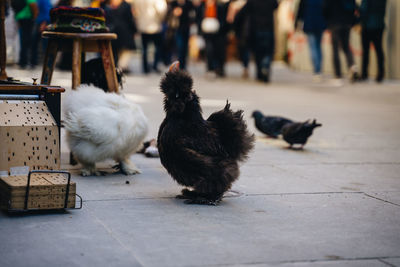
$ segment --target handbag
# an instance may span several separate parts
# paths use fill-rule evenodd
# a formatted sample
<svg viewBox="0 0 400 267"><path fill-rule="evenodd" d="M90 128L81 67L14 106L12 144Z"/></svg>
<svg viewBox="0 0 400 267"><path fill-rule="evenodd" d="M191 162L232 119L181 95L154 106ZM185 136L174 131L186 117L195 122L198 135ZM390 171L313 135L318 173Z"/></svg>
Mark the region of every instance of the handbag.
<svg viewBox="0 0 400 267"><path fill-rule="evenodd" d="M220 24L217 18L207 17L206 17L202 20L201 25L201 29L203 33L210 34L219 32Z"/></svg>

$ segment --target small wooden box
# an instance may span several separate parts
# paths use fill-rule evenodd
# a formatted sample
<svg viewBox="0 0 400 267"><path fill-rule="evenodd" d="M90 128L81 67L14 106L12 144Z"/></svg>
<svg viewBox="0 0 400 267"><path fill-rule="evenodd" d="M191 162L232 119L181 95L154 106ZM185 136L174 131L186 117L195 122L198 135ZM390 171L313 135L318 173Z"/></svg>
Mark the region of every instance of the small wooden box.
<svg viewBox="0 0 400 267"><path fill-rule="evenodd" d="M0 172L9 173L11 168L29 166L30 170L56 170L60 168L59 136L59 130L55 120L49 110L45 101L17 100L0 100Z"/></svg>
<svg viewBox="0 0 400 267"><path fill-rule="evenodd" d="M61 209L65 208L65 200L68 181L68 177L62 173L31 173L30 183L27 206L25 209L26 191L28 176L16 176L0 177L0 207L7 210L42 209ZM74 182L70 182L67 208L75 208L76 194L76 185Z"/></svg>

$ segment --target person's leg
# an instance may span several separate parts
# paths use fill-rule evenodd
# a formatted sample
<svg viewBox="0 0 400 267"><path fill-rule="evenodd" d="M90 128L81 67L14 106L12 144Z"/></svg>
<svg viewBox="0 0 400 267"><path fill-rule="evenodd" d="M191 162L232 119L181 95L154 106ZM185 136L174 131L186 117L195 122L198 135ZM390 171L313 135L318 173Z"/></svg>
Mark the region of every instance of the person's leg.
<svg viewBox="0 0 400 267"><path fill-rule="evenodd" d="M368 30L364 29L362 29L362 51L363 49L362 56L362 74L361 78L364 80L368 78L368 72L369 58L369 54L370 48L369 50L370 40L370 35Z"/></svg>
<svg viewBox="0 0 400 267"><path fill-rule="evenodd" d="M188 51L189 33L188 31L178 31L177 34L177 43L178 55L178 59L180 63L180 67L183 69L186 69L186 64Z"/></svg>
<svg viewBox="0 0 400 267"><path fill-rule="evenodd" d="M266 54L262 62L262 69L261 69L263 76L263 80L264 82L268 82L270 81L271 69L271 64L273 60L275 43L274 32L267 32L266 35L267 44L266 47Z"/></svg>
<svg viewBox="0 0 400 267"><path fill-rule="evenodd" d="M350 41L349 43L351 26L344 26L341 30L341 38L342 48L345 54L348 68L348 76L350 80L350 82L354 82L358 80L360 78L359 77L356 64L355 65L353 54L350 48Z"/></svg>
<svg viewBox="0 0 400 267"><path fill-rule="evenodd" d="M350 26L344 26L346 27L342 27L340 31L340 39L342 46L342 48L345 54L348 68L351 68L354 64L354 60L352 52L350 48L349 37L350 39Z"/></svg>
<svg viewBox="0 0 400 267"><path fill-rule="evenodd" d="M319 74L321 73L322 65L322 60L323 58L321 44L323 33L324 32L318 32L320 33L316 33L316 54L317 58L316 63L316 73Z"/></svg>
<svg viewBox="0 0 400 267"><path fill-rule="evenodd" d="M384 56L382 44L383 30L384 29L377 29L379 30L375 30L372 37L372 41L374 45L376 52L377 57L378 73L376 79L377 82L381 82L383 80L384 74Z"/></svg>
<svg viewBox="0 0 400 267"><path fill-rule="evenodd" d="M309 46L310 53L313 66L314 74L319 73L318 68L319 68L318 63L319 63L317 47L317 38L315 33L313 33L309 32L308 34L307 32L307 38Z"/></svg>
<svg viewBox="0 0 400 267"><path fill-rule="evenodd" d="M204 36L205 40L206 58L207 62L207 71L214 71L215 69L215 65L213 56L215 47L214 46L214 39L215 39L214 35L210 34L208 34Z"/></svg>
<svg viewBox="0 0 400 267"><path fill-rule="evenodd" d="M261 71L262 67L262 58L264 57L265 51L260 43L259 33L255 33L252 42L253 45L252 48L256 65L256 79L258 80L262 80L262 75Z"/></svg>
<svg viewBox="0 0 400 267"><path fill-rule="evenodd" d="M240 60L241 62L243 67L247 69L249 64L250 58L249 48L245 45L242 44L238 47Z"/></svg>
<svg viewBox="0 0 400 267"><path fill-rule="evenodd" d="M142 33L141 35L142 43L142 69L144 73L148 73L149 71L148 66L148 62L147 57L148 49L149 35L147 34Z"/></svg>
<svg viewBox="0 0 400 267"><path fill-rule="evenodd" d="M341 78L341 70L339 54L339 45L340 41L339 34L339 29L337 28L332 28L331 31L332 42L333 56L333 62L335 73L336 78Z"/></svg>
<svg viewBox="0 0 400 267"><path fill-rule="evenodd" d="M28 55L30 55L30 51L32 39L32 34L33 22L30 20L19 20L18 22L19 26L20 46L19 62L19 66L23 68L27 66L28 60Z"/></svg>
<svg viewBox="0 0 400 267"><path fill-rule="evenodd" d="M163 45L163 37L162 33L158 33L152 35L153 42L155 46L155 50L153 66L153 71L154 69L157 73L159 71L158 68L158 64L162 57L163 51L162 53Z"/></svg>
<svg viewBox="0 0 400 267"><path fill-rule="evenodd" d="M33 30L32 43L30 57L30 63L32 66L36 66L38 62L39 43L41 42L41 34L39 28L39 24L35 23Z"/></svg>
<svg viewBox="0 0 400 267"><path fill-rule="evenodd" d="M244 42L240 42L240 40L238 46L239 57L243 67L243 72L242 77L244 78L248 78L248 67L250 59L250 54L248 46Z"/></svg>
<svg viewBox="0 0 400 267"><path fill-rule="evenodd" d="M219 34L216 36L215 47L216 47L214 56L216 59L216 74L221 77L225 76L224 65L225 65L226 55L226 35L224 34Z"/></svg>
<svg viewBox="0 0 400 267"><path fill-rule="evenodd" d="M270 67L272 60L274 49L274 37L273 32L256 32L255 54L257 67L257 79L265 82L269 82L270 76L270 71L271 73Z"/></svg>

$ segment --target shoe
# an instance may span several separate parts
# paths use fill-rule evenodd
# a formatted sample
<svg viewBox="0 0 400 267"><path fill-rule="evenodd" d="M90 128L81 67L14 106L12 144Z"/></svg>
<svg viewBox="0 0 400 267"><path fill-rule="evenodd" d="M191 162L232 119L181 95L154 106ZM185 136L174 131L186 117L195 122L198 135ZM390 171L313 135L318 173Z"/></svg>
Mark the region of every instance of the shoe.
<svg viewBox="0 0 400 267"><path fill-rule="evenodd" d="M377 79L376 77L376 82L379 83L381 83L383 81L384 75L382 74L378 74Z"/></svg>
<svg viewBox="0 0 400 267"><path fill-rule="evenodd" d="M344 84L342 79L340 78L335 78L331 80L330 79L329 84L330 86L339 87L343 86Z"/></svg>
<svg viewBox="0 0 400 267"><path fill-rule="evenodd" d="M349 74L349 79L351 83L353 83L359 80L359 75L357 71L357 67L358 66L354 65L350 67Z"/></svg>
<svg viewBox="0 0 400 267"><path fill-rule="evenodd" d="M322 82L322 75L318 73L319 74L314 74L312 80L314 83L318 83Z"/></svg>
<svg viewBox="0 0 400 267"><path fill-rule="evenodd" d="M366 75L362 75L359 79L359 81L363 82L367 82L368 81L368 77Z"/></svg>
<svg viewBox="0 0 400 267"><path fill-rule="evenodd" d="M267 68L262 68L260 74L258 74L258 79L263 82L268 83L270 82L270 70Z"/></svg>
<svg viewBox="0 0 400 267"><path fill-rule="evenodd" d="M242 78L244 79L248 79L249 77L249 75L248 68L244 68L242 74Z"/></svg>
<svg viewBox="0 0 400 267"><path fill-rule="evenodd" d="M209 80L215 80L217 77L215 72L213 71L207 71L205 74L205 78Z"/></svg>
<svg viewBox="0 0 400 267"><path fill-rule="evenodd" d="M217 69L215 72L217 77L223 78L224 76L225 78L225 74L224 70L220 69Z"/></svg>

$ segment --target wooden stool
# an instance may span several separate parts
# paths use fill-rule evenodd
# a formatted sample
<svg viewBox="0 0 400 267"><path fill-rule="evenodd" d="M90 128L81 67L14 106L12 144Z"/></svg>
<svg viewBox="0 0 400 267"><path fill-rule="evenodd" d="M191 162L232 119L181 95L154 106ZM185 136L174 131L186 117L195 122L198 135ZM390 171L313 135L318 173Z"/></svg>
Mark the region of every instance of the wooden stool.
<svg viewBox="0 0 400 267"><path fill-rule="evenodd" d="M81 82L81 73L82 53L89 52L100 52L105 72L108 87L110 92L118 92L118 83L116 73L114 60L112 51L111 40L116 39L117 35L113 33L77 33L55 32L46 31L42 33L42 37L49 39L48 45L44 61L41 80L41 84L45 84L49 85L51 83L52 75L55 66L56 56L59 51L72 51L72 89L76 89Z"/></svg>

